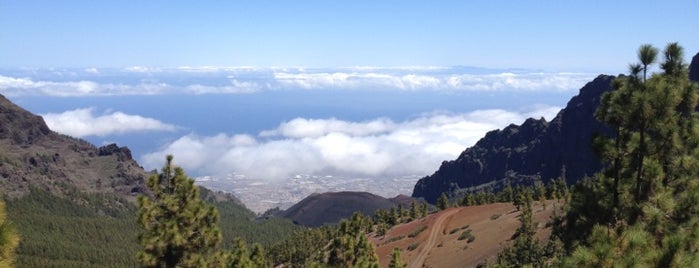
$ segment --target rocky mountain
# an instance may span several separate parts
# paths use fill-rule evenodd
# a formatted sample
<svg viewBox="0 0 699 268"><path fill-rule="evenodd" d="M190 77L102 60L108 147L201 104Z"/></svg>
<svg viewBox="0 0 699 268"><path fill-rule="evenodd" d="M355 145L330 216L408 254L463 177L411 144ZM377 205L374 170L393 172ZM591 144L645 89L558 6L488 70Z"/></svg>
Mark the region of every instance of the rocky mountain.
<svg viewBox="0 0 699 268"><path fill-rule="evenodd" d="M15 224L21 238L17 254L17 267L133 267L137 265L135 255L139 248L136 237L138 230L135 201L137 194L148 192L144 181L152 172L145 171L132 157L130 149L113 144L97 147L85 141L51 131L42 118L27 111L0 95L0 196L5 197L8 218ZM253 222L255 215L232 195L208 190L200 186L200 197L218 208L224 244L231 244L235 237L241 236L250 241L267 244L284 238L297 228L288 220L280 219L258 222Z"/></svg>
<svg viewBox="0 0 699 268"><path fill-rule="evenodd" d="M377 209L389 209L400 204L412 202L412 199L406 198L406 196L399 196L395 198L388 199L366 192L331 192L319 194L315 193L305 198L285 211L280 212L279 216L290 219L297 224L312 227L316 227L328 224L334 224L345 218L349 218L354 212L360 212L366 215L373 215Z"/></svg>
<svg viewBox="0 0 699 268"><path fill-rule="evenodd" d="M441 193L490 183L507 178L520 183L526 183L538 178L546 181L564 176L568 182L574 182L586 175L590 175L599 170L601 166L589 145L594 133L607 132L606 128L594 119L594 113L599 103L602 93L611 90L611 83L615 76L600 75L582 88L577 96L573 97L551 122L541 119L528 119L521 125L511 125L501 130L490 131L472 147L467 149L455 160L443 162L440 167L433 175L420 179L415 186L412 197L424 198L433 204Z"/></svg>
<svg viewBox="0 0 699 268"><path fill-rule="evenodd" d="M601 75L580 89L579 94L571 99L552 121L548 122L543 119L528 119L520 125L511 125L501 130L490 131L473 146L463 151L456 160L444 161L435 173L419 180L415 185L412 196L416 198L423 198L433 204L442 192L451 192L460 189L482 186L486 184L497 185L507 179L514 183L529 184L538 178L545 182L563 176L569 184L573 183L586 176L599 171L602 167L593 152L590 143L595 134L611 134L608 129L594 119L594 114L599 104L601 95L612 89L611 84L615 76ZM690 80L699 81L699 53L693 57L690 67Z"/></svg>
<svg viewBox="0 0 699 268"><path fill-rule="evenodd" d="M50 130L42 118L27 111L0 95L0 179L0 186L5 195L16 198L28 193L30 186L39 187L50 192L59 194L71 188L88 193L98 192L105 193L113 193L132 201L135 194L145 192L144 179L149 175L132 157L129 149L112 144L101 147L97 147L85 141L56 133Z"/></svg>
<svg viewBox="0 0 699 268"><path fill-rule="evenodd" d="M692 60L689 67L689 76L690 80L695 81L699 81L699 53L697 53L692 59Z"/></svg>

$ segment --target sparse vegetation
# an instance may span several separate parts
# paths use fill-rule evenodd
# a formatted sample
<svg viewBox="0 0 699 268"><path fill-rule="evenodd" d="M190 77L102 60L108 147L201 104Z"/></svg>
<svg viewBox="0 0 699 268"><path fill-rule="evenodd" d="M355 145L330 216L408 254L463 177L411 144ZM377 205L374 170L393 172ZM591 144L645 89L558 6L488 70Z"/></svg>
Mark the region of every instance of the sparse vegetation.
<svg viewBox="0 0 699 268"><path fill-rule="evenodd" d="M501 217L502 214L498 213L491 215L490 219L492 220L496 220L500 217Z"/></svg>
<svg viewBox="0 0 699 268"><path fill-rule="evenodd" d="M7 217L5 209L5 203L0 199L0 267L13 267L15 263L15 252L20 240L19 236L18 236L14 227Z"/></svg>
<svg viewBox="0 0 699 268"><path fill-rule="evenodd" d="M471 230L469 229L465 230L467 231L462 232L462 233L458 238L458 240L467 240L468 238L468 242L471 242L476 239L475 238L473 235Z"/></svg>
<svg viewBox="0 0 699 268"><path fill-rule="evenodd" d="M411 251L417 248L418 246L419 248L419 243L415 242L416 243L411 243L407 248L408 251Z"/></svg>
<svg viewBox="0 0 699 268"><path fill-rule="evenodd" d="M416 228L408 234L409 239L410 238L413 238L417 236L422 232L428 228L426 225L422 225Z"/></svg>
<svg viewBox="0 0 699 268"><path fill-rule="evenodd" d="M407 236L401 235L393 237L392 237L386 240L386 243L390 243L404 239Z"/></svg>

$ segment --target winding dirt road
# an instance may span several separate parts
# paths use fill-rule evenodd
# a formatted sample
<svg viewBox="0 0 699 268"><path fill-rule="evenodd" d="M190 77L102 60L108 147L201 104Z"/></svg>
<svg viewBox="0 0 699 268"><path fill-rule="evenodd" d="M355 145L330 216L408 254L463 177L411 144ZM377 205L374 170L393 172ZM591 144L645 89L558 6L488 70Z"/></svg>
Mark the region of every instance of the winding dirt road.
<svg viewBox="0 0 699 268"><path fill-rule="evenodd" d="M454 214L460 210L458 209L452 209L451 211L445 212L438 217L430 230L430 233L425 245L417 256L408 266L408 268L418 268L422 267L425 260L431 250L435 245L440 231L444 229L447 219Z"/></svg>

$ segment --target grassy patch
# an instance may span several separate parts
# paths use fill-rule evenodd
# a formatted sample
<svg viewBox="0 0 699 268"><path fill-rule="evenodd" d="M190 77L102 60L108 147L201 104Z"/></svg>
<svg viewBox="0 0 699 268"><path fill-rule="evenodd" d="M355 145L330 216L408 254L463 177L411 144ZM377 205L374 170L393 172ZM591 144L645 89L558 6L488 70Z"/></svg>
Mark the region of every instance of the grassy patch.
<svg viewBox="0 0 699 268"><path fill-rule="evenodd" d="M493 214L490 218L491 220L495 220L499 218L501 215L500 213L496 213L498 214Z"/></svg>

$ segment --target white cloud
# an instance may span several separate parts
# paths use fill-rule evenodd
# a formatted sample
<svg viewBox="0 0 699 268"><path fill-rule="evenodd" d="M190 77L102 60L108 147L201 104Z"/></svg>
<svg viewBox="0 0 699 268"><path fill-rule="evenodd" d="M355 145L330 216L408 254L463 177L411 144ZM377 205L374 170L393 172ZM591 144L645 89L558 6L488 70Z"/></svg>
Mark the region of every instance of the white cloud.
<svg viewBox="0 0 699 268"><path fill-rule="evenodd" d="M93 68L86 68L84 71L88 73L95 74L99 74L99 70L97 68L91 67Z"/></svg>
<svg viewBox="0 0 699 268"><path fill-rule="evenodd" d="M314 138L327 135L334 132L344 133L355 136L363 136L388 132L396 128L397 124L386 118L381 118L365 122L351 122L340 120L334 118L328 119L313 119L297 118L287 122L283 122L276 130L263 131L260 135L264 137L280 135L291 138L300 138L309 137Z"/></svg>
<svg viewBox="0 0 699 268"><path fill-rule="evenodd" d="M152 131L175 131L175 126L161 122L155 119L144 117L137 115L131 115L120 112L114 112L110 114L95 115L92 108L86 108L67 111L60 113L52 113L44 114L43 117L50 129L60 133L78 137L93 136L104 136L114 134L120 134L133 132Z"/></svg>
<svg viewBox="0 0 699 268"><path fill-rule="evenodd" d="M156 168L160 166L166 154L174 154L176 162L191 173L220 176L234 173L256 178L272 180L288 179L298 174L388 178L431 174L443 160L455 159L465 148L472 145L488 131L506 126L512 123L522 123L528 116L552 118L560 108L544 106L523 112L514 112L502 110L481 110L463 114L447 114L441 113L427 114L401 123L384 118L361 122L352 122L335 119L311 119L299 118L280 124L277 128L261 132L259 136L218 134L212 137L202 137L192 134L184 136L156 151L145 155L141 160L147 168Z"/></svg>
<svg viewBox="0 0 699 268"><path fill-rule="evenodd" d="M17 78L0 75L0 93L11 95L37 95L58 96L62 97L71 96L97 96L120 95L147 95L160 94L166 91L169 86L164 83L144 83L135 85L117 84L107 83L101 84L96 82L83 80L79 81L58 82L50 81L35 81L30 78Z"/></svg>
<svg viewBox="0 0 699 268"><path fill-rule="evenodd" d="M125 71L129 72L144 73L148 73L159 72L162 70L159 68L154 68L142 66L132 66L130 67L124 68Z"/></svg>
<svg viewBox="0 0 699 268"><path fill-rule="evenodd" d="M334 90L420 90L443 91L556 91L577 90L593 78L592 74L585 73L509 71L501 72L444 67L355 67L312 69L297 67L292 68L272 67L197 67L153 68L135 66L117 70L92 68L81 70L85 77L76 74L69 76L72 80L68 80L61 74L32 70L23 77L0 75L0 93L11 95L89 96L118 95L189 94L227 94L248 93L269 90L292 90L296 89L319 90L329 89Z"/></svg>
<svg viewBox="0 0 699 268"><path fill-rule="evenodd" d="M377 72L373 69L366 69L372 72L336 72L332 73L320 72L316 73L298 72L294 73L282 72L275 72L274 77L277 82L288 87L296 87L306 89L328 89L345 88L349 89L366 88L398 89L405 90L439 90L494 91L517 90L535 91L550 90L560 91L578 89L591 78L591 74L573 73L516 73L508 72L489 74L464 74L436 73L429 71L423 74L416 72L411 73Z"/></svg>

